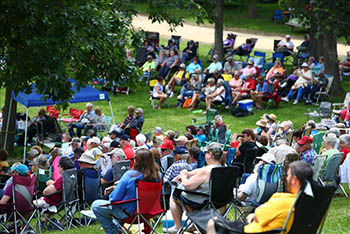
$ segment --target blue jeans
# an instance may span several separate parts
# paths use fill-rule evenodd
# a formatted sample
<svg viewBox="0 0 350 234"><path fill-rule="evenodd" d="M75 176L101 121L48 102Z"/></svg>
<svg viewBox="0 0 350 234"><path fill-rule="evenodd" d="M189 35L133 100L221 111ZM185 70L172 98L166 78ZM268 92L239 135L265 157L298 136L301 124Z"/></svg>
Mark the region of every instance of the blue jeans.
<svg viewBox="0 0 350 234"><path fill-rule="evenodd" d="M301 99L303 92L305 88L303 88L302 86L298 88L297 92L297 96L296 100L299 101ZM288 94L287 97L289 99L291 99L296 90L293 90L291 89Z"/></svg>
<svg viewBox="0 0 350 234"><path fill-rule="evenodd" d="M120 220L122 220L128 217L128 215L124 213L122 209L121 209L116 206L111 207L113 206L103 207L99 207L102 205L109 204L110 202L106 200L95 200L92 204L92 210L103 228L104 229L106 234L111 234L118 233L120 230ZM111 215L112 215L118 219L113 219Z"/></svg>
<svg viewBox="0 0 350 234"><path fill-rule="evenodd" d="M2 189L0 189L0 200L4 194L4 190Z"/></svg>
<svg viewBox="0 0 350 234"><path fill-rule="evenodd" d="M74 132L74 128L78 129L76 130L76 134L79 137L81 137L81 133L83 129L84 129L86 124L76 123L74 124L73 124L69 130L69 134L70 132L71 136L74 136L75 135Z"/></svg>

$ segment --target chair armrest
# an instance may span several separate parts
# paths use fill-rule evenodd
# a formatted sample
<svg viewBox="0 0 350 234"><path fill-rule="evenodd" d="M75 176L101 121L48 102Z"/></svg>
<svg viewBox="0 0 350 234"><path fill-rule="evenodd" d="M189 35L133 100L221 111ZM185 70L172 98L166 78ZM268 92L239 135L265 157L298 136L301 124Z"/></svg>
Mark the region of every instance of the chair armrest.
<svg viewBox="0 0 350 234"><path fill-rule="evenodd" d="M42 193L43 197L48 197L59 193L63 191L64 190L60 190L53 193L47 194L43 194Z"/></svg>
<svg viewBox="0 0 350 234"><path fill-rule="evenodd" d="M206 193L197 192L197 191L186 190L178 188L175 188L175 189L174 193L176 190L178 194L179 193L185 192L190 194L204 196L209 197L210 195Z"/></svg>
<svg viewBox="0 0 350 234"><path fill-rule="evenodd" d="M341 103L334 103L332 104L333 108L335 106L343 106L345 104Z"/></svg>
<svg viewBox="0 0 350 234"><path fill-rule="evenodd" d="M108 204L102 205L99 207L107 207L113 205L123 204L131 202L137 201L136 197L135 199L131 199L120 201L115 201Z"/></svg>

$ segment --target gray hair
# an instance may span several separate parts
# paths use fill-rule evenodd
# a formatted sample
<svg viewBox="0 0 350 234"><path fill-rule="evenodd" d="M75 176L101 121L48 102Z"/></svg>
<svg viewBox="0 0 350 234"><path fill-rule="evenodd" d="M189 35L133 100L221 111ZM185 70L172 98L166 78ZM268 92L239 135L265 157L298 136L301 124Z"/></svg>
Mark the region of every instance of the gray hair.
<svg viewBox="0 0 350 234"><path fill-rule="evenodd" d="M332 128L328 131L328 134L332 133L336 135L337 138L340 137L340 130L337 128L334 127Z"/></svg>
<svg viewBox="0 0 350 234"><path fill-rule="evenodd" d="M137 145L141 145L145 144L146 140L146 138L144 134L138 134L136 137L136 141Z"/></svg>
<svg viewBox="0 0 350 234"><path fill-rule="evenodd" d="M327 144L332 147L336 147L335 146L337 142L337 138L335 134L334 133L330 133L328 134L323 137L323 141Z"/></svg>
<svg viewBox="0 0 350 234"><path fill-rule="evenodd" d="M346 135L341 135L339 139L339 142L342 142L346 145L350 145L350 135L348 134L344 134Z"/></svg>
<svg viewBox="0 0 350 234"><path fill-rule="evenodd" d="M215 118L215 120L219 119L222 123L223 120L221 115L216 115Z"/></svg>

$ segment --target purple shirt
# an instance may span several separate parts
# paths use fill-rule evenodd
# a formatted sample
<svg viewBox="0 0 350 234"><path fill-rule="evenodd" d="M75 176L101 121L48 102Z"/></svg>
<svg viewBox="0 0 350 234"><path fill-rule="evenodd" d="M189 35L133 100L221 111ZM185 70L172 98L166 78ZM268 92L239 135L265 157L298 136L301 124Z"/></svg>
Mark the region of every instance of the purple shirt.
<svg viewBox="0 0 350 234"><path fill-rule="evenodd" d="M311 148L307 150L302 153L301 156L300 160L303 161L308 162L306 163L310 164L312 163L314 158L317 154L313 148Z"/></svg>
<svg viewBox="0 0 350 234"><path fill-rule="evenodd" d="M231 46L234 44L234 39L232 38L230 39L225 39L223 43L223 45L224 47Z"/></svg>

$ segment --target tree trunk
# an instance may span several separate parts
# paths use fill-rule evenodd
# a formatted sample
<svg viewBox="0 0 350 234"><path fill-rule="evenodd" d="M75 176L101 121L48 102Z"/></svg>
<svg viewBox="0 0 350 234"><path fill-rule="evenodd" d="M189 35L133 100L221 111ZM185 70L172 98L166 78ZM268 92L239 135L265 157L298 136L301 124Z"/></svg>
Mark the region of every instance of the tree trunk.
<svg viewBox="0 0 350 234"><path fill-rule="evenodd" d="M322 49L324 45L323 38L324 38L321 34L317 39L316 36L317 30L317 26L315 22L312 22L310 26L310 32L309 30L310 36L310 56L316 57L315 58L317 62L320 56L323 56L323 49Z"/></svg>
<svg viewBox="0 0 350 234"><path fill-rule="evenodd" d="M215 23L215 32L214 45L214 49L215 53L219 56L219 59L221 62L224 56L223 53L223 18L224 4L224 0L216 0L215 9L214 19Z"/></svg>
<svg viewBox="0 0 350 234"><path fill-rule="evenodd" d="M0 137L0 141L1 149L7 150L10 154L13 150L14 146L15 126L16 122L17 102L13 100L11 96L12 92L12 88L7 87L6 90L5 103L3 115L3 120L2 129ZM7 123L9 124L7 133L6 131ZM9 122L8 123L8 118L10 114ZM11 113L10 111L11 108Z"/></svg>
<svg viewBox="0 0 350 234"><path fill-rule="evenodd" d="M337 44L337 37L333 34L325 34L323 38L323 46L325 53L324 52L325 64L325 73L328 74L335 76L330 90L330 94L332 97L337 96L342 96L346 93L345 92L341 85L339 69L338 63Z"/></svg>
<svg viewBox="0 0 350 234"><path fill-rule="evenodd" d="M256 2L256 0L248 0L248 4L247 17L250 18L259 18L258 14L258 10Z"/></svg>

